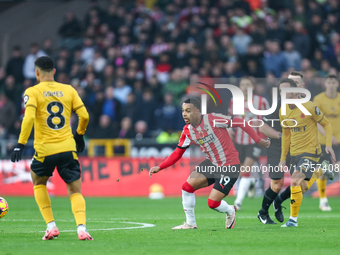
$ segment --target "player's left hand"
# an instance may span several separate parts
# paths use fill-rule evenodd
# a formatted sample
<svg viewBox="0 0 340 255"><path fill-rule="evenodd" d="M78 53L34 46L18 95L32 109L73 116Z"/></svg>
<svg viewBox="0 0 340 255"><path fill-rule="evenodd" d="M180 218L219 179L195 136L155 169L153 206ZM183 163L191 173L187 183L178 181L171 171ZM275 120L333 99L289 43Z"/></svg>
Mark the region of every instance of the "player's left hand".
<svg viewBox="0 0 340 255"><path fill-rule="evenodd" d="M261 139L259 143L258 144L259 146L267 148L269 147L271 142L269 141L271 140L267 140Z"/></svg>
<svg viewBox="0 0 340 255"><path fill-rule="evenodd" d="M332 159L335 163L336 161L336 157L333 149L331 148L333 147L327 146L326 145L325 150L328 155L330 153L332 157Z"/></svg>
<svg viewBox="0 0 340 255"><path fill-rule="evenodd" d="M23 144L18 143L14 149L11 156L11 161L13 162L17 162L21 160L22 158L22 153L25 147L25 145Z"/></svg>
<svg viewBox="0 0 340 255"><path fill-rule="evenodd" d="M76 143L77 152L79 153L83 152L85 148L85 144L84 140L83 135L80 135L76 132L75 131L74 138L74 139Z"/></svg>
<svg viewBox="0 0 340 255"><path fill-rule="evenodd" d="M149 176L151 179L151 177L153 173L157 173L161 170L159 166L156 166L152 167L149 171Z"/></svg>

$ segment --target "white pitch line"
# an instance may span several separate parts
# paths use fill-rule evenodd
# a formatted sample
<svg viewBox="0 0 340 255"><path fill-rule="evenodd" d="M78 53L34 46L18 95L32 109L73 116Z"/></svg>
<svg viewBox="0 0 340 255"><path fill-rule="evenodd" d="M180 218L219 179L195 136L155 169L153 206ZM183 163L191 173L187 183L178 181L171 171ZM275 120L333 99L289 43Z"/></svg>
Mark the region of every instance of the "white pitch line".
<svg viewBox="0 0 340 255"><path fill-rule="evenodd" d="M141 226L127 227L112 228L94 229L90 229L91 233L93 231L109 231L116 230L133 229L146 228L155 227L155 225L153 224L148 223L130 222L118 222L119 224L130 224L139 225ZM44 231L33 231L15 232L7 232L7 231L4 233L29 233L46 232ZM33 220L21 219L15 219L11 220L5 220L8 221L31 221ZM111 221L91 221L94 222L115 223L117 223L117 222ZM76 230L61 230L58 232L76 232ZM32 221L36 221L38 220L34 220ZM39 221L41 221L40 219ZM70 221L69 219L68 221Z"/></svg>

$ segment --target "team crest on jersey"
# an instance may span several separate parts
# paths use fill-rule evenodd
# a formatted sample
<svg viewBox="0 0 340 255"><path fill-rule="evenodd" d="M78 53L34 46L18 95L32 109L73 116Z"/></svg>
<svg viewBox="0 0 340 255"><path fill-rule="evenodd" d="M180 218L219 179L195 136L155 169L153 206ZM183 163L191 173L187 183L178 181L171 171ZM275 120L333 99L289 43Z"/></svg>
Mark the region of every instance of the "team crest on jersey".
<svg viewBox="0 0 340 255"><path fill-rule="evenodd" d="M304 113L301 113L301 117L302 119L306 117L305 116Z"/></svg>
<svg viewBox="0 0 340 255"><path fill-rule="evenodd" d="M319 114L320 116L321 112L317 106L315 108L315 112L318 116Z"/></svg>
<svg viewBox="0 0 340 255"><path fill-rule="evenodd" d="M24 104L26 104L28 102L29 98L28 94L27 96L26 94L23 99L24 99Z"/></svg>

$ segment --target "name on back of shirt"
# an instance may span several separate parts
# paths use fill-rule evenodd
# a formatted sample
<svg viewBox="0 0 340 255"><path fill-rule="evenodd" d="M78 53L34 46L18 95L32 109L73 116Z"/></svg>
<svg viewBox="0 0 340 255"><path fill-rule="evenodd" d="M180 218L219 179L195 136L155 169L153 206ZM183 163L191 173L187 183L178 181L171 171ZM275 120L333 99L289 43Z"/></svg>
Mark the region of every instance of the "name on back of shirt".
<svg viewBox="0 0 340 255"><path fill-rule="evenodd" d="M63 97L64 95L63 96L63 91L43 91L44 98L45 97L54 97L52 96L57 97Z"/></svg>

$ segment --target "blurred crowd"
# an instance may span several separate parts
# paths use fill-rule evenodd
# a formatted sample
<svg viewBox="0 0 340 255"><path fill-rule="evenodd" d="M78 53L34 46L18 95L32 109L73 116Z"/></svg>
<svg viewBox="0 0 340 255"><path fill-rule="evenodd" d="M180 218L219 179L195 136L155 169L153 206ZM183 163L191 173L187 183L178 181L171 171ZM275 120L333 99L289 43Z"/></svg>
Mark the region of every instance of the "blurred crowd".
<svg viewBox="0 0 340 255"><path fill-rule="evenodd" d="M161 142L172 138L175 131L182 130L184 123L181 117L180 102L187 96L190 80L199 77L210 78L239 78L243 76L251 76L257 78L266 78L266 83L255 84L255 92L271 101L271 86L277 86L275 78L286 77L291 70L301 71L313 96L323 90L322 84L315 79L331 73L338 76L340 72L340 5L338 0L187 0L129 1L111 0L107 8L102 8L98 2L91 0L84 3L90 5L85 17L79 17L71 12L65 13L63 23L57 32L60 37L60 42L52 42L49 38L40 44L32 42L28 56L23 55L20 45L13 47L11 57L6 66L0 67L0 135L2 139L18 136L23 112L22 96L25 89L36 84L34 72L34 61L38 56L48 55L54 58L56 66L56 81L72 85L78 92L91 115L87 136L91 138L138 138L159 136L157 140ZM73 118L73 125L77 125L77 119Z"/></svg>

